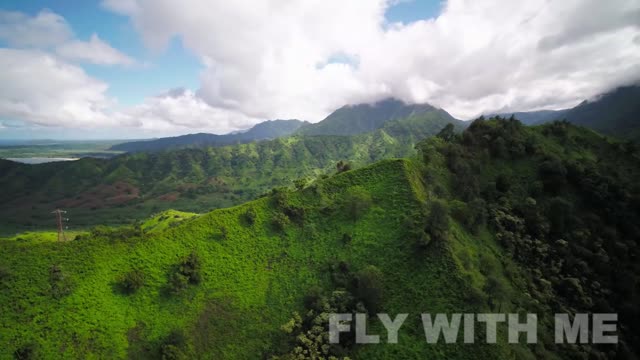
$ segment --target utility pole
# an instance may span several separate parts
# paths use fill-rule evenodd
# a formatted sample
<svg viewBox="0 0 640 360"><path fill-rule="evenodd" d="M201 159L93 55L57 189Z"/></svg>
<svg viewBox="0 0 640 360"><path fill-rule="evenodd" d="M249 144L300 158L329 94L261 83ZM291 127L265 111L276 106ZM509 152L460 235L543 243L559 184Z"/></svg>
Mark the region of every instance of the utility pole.
<svg viewBox="0 0 640 360"><path fill-rule="evenodd" d="M64 233L63 225L63 221L62 214L67 212L60 209L55 209L52 213L56 214L56 218L58 230L58 241L61 241L62 238L65 242L66 241L66 237Z"/></svg>

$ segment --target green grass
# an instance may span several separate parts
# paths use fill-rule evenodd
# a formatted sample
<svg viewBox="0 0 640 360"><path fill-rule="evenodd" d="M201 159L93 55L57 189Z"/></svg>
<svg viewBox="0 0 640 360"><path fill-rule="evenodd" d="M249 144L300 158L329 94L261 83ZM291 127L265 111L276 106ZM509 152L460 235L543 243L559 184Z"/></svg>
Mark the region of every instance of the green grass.
<svg viewBox="0 0 640 360"><path fill-rule="evenodd" d="M150 231L145 237L120 240L89 238L63 243L48 241L2 241L3 255L0 265L10 273L3 285L0 302L3 306L0 357L9 357L15 349L33 343L43 358L153 357L158 344L175 328L185 329L191 353L203 358L255 359L260 354L276 354L284 351L285 337L279 329L295 311L302 311L301 297L315 284L330 290L329 266L339 260L349 263L354 272L372 264L384 273L384 311L392 314L405 312L413 315L401 337L401 345L363 346L355 349L355 358L422 357L488 358L504 350L488 346L434 346L425 344L418 322L420 312L459 311L465 308L466 283L449 245L436 246L424 254L417 254L402 225L407 215L421 207L421 199L426 198L416 165L406 160L387 160L359 170L346 172L312 184L304 190L288 194L287 204L307 208L303 227L292 222L281 233L273 228L271 220L278 210L270 196L235 207L213 211L171 227L167 223L167 214L189 219L193 214L172 212L161 214L142 224ZM202 260L202 282L177 296L167 294L167 278L173 266L194 250ZM339 204L347 191L355 187L367 190L373 200L373 206L355 222ZM57 300L49 296L48 271L53 264L58 265L73 283L72 294ZM145 273L146 284L132 296L116 291L119 277L134 268ZM244 215L251 207L257 214L254 224L249 224ZM346 232L353 237L347 245L342 240Z"/></svg>

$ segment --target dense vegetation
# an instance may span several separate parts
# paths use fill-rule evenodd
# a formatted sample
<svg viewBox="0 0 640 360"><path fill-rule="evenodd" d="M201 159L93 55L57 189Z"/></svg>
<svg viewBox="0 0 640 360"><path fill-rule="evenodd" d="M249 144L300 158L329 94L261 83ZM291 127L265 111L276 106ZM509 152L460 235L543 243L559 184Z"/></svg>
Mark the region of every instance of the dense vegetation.
<svg viewBox="0 0 640 360"><path fill-rule="evenodd" d="M640 155L636 143L612 141L586 129L573 126L566 122L556 122L537 128L527 128L514 119L499 119L490 121L477 120L461 135L455 135L448 142L438 138L421 143L424 161L430 163L434 157L443 156L449 172L453 177L451 199L452 215L464 223L469 230L476 233L485 223L501 247L505 257L515 261L523 278L514 275L509 279L527 296L525 302L513 301L497 282L488 289L491 301L495 304L508 300L526 310L545 314L560 313L619 313L622 337L618 348L607 347L559 348L553 349L564 358L606 358L627 359L640 352L638 335L640 314L637 304L640 300L640 266L637 261L639 253L640 187L635 180L640 176Z"/></svg>
<svg viewBox="0 0 640 360"><path fill-rule="evenodd" d="M326 172L287 172L291 179L253 202L200 215L172 212L160 213L146 222L118 228L98 227L61 244L44 235L0 240L3 252L0 262L0 340L0 357L89 358L275 358L283 359L322 358L387 359L391 358L520 359L633 359L638 353L638 227L640 223L639 152L635 144L615 141L562 121L529 129L513 119L476 120L460 135L450 126L418 144L419 156L403 160L386 160L355 170L343 158L358 164L409 151L419 133L414 131L422 121L416 117L389 123L380 131L355 137L298 137L237 147L202 150L221 152L202 158L196 150L155 155L139 154L118 159L132 181L141 181L135 176L163 176L147 159L156 156L176 156L170 167L188 176L213 169L246 178L258 173L326 164ZM538 313L540 317L540 344L507 345L503 337L496 345L426 344L418 315L423 312L465 312ZM409 313L397 344L355 345L351 341L329 346L325 330L329 311ZM619 312L620 345L554 345L551 315L556 312ZM384 334L382 323L371 318L370 332ZM287 149L288 158L278 154L275 144Z"/></svg>
<svg viewBox="0 0 640 360"><path fill-rule="evenodd" d="M508 117L512 115L527 125L537 125L557 120L565 120L577 125L592 129L604 134L637 141L640 140L640 124L638 116L640 112L640 85L634 85L617 88L590 101L584 101L573 108L561 110L547 110L527 112L506 113L501 115Z"/></svg>
<svg viewBox="0 0 640 360"><path fill-rule="evenodd" d="M339 160L347 160L354 165L361 166L386 158L410 156L415 153L414 146L420 139L436 134L448 121L437 113L431 112L388 122L379 130L355 136L297 136L230 146L197 148L149 153L138 153L121 156L109 160L86 158L74 162L27 165L0 160L0 200L5 206L0 210L3 220L4 233L18 230L50 228L54 224L50 213L56 206L68 210L69 226L76 229L99 224L115 225L128 223L133 219L142 219L160 211L171 208L195 212L204 212L217 208L235 205L248 201L276 186L291 185L293 180L332 171Z"/></svg>
<svg viewBox="0 0 640 360"><path fill-rule="evenodd" d="M370 132L381 128L389 121L419 116L437 119L445 123L454 123L458 126L462 127L464 123L452 117L452 116L442 109L438 109L428 104L408 104L396 99L385 99L372 104L347 105L335 111L322 121L318 123L306 125L298 130L298 134L311 135L355 135Z"/></svg>
<svg viewBox="0 0 640 360"><path fill-rule="evenodd" d="M113 150L129 152L156 151L190 147L217 146L222 146L262 140L274 139L292 134L307 123L299 120L270 120L258 124L246 131L220 135L204 133L193 134L149 140L129 142L114 145L111 149Z"/></svg>

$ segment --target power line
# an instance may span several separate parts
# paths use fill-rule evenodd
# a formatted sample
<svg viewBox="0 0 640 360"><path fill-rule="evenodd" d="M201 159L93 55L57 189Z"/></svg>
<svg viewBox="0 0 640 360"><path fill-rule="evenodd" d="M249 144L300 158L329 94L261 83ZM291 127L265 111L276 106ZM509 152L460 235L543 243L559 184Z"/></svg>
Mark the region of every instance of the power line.
<svg viewBox="0 0 640 360"><path fill-rule="evenodd" d="M62 222L63 221L62 214L67 212L60 209L55 209L52 213L56 214L56 218L58 230L58 241L61 241L61 237L65 242L66 240L66 234L65 236L63 227Z"/></svg>

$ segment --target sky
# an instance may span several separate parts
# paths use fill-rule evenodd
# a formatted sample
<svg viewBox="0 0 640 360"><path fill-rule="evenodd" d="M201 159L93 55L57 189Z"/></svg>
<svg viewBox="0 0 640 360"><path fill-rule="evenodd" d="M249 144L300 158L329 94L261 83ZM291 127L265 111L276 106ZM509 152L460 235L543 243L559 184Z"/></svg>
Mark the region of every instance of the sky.
<svg viewBox="0 0 640 360"><path fill-rule="evenodd" d="M143 138L202 132L223 133L245 129L263 120L296 118L316 123L344 104L371 103L391 96L412 104L427 102L465 120L486 113L566 108L622 85L640 82L640 0L530 0L525 2L508 0L235 0L102 0L3 0L0 9L0 138L98 139Z"/></svg>

